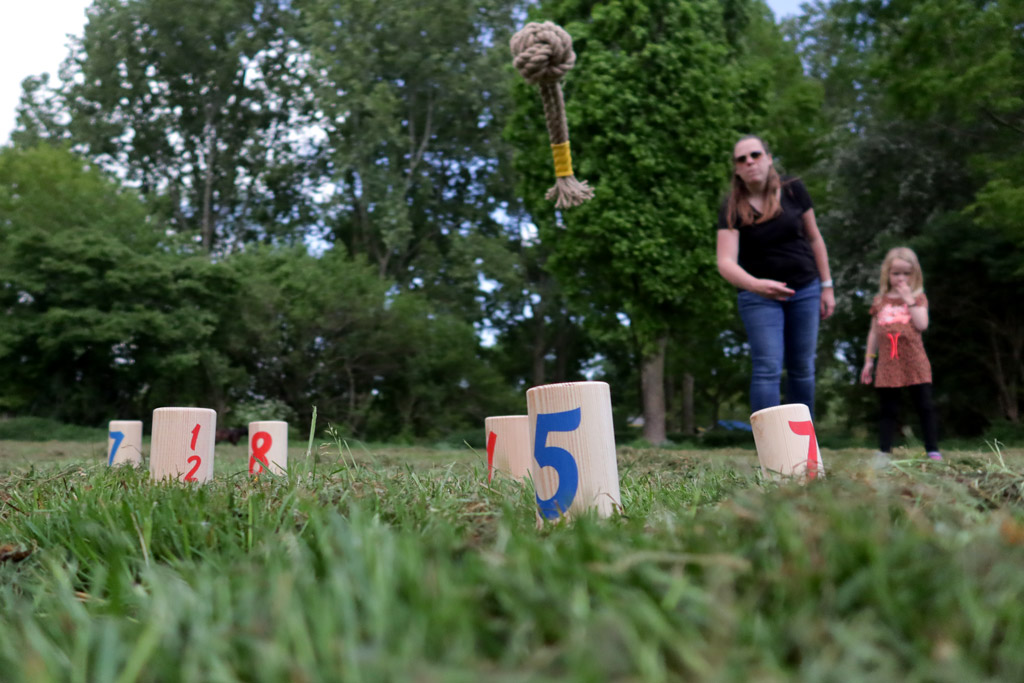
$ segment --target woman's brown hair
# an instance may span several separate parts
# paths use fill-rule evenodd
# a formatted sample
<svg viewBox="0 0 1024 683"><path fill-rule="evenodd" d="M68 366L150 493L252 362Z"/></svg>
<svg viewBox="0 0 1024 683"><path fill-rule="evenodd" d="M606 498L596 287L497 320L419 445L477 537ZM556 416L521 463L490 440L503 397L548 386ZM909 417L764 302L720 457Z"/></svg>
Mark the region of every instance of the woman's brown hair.
<svg viewBox="0 0 1024 683"><path fill-rule="evenodd" d="M773 164L769 169L765 190L767 197L761 214L755 220L755 213L749 201L750 193L744 182L734 170L732 174L731 187L727 202L726 213L727 225L731 228L735 226L737 217L741 226L750 225L756 222L762 222L777 217L781 212L781 193L782 181ZM768 147L760 137L755 135L745 135L735 142L733 149L740 142L753 139L760 143L765 153L770 154Z"/></svg>

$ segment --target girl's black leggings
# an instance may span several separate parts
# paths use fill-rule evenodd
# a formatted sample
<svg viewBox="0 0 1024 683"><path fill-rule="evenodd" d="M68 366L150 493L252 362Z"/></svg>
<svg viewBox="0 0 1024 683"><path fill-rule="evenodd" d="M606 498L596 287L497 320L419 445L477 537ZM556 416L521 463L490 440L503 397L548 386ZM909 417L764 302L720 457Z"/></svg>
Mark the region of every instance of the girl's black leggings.
<svg viewBox="0 0 1024 683"><path fill-rule="evenodd" d="M909 391L920 418L926 451L938 451L937 421L932 400L932 384L927 383L903 387ZM901 391L904 388L877 388L880 400L879 435L879 448L882 452L891 453L894 434L899 420Z"/></svg>

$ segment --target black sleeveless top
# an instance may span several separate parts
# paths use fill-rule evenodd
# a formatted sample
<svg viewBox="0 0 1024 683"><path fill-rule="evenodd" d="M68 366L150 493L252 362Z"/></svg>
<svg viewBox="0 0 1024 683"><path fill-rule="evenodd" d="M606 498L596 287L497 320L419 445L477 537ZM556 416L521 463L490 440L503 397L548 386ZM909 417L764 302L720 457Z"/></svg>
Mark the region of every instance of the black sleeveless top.
<svg viewBox="0 0 1024 683"><path fill-rule="evenodd" d="M784 178L780 199L782 212L773 219L741 227L738 216L732 227L739 230L739 249L738 264L752 276L780 281L795 290L812 283L819 275L810 244L804 232L803 214L814 206L803 183L798 179ZM720 209L718 229L729 229L726 219L727 197Z"/></svg>

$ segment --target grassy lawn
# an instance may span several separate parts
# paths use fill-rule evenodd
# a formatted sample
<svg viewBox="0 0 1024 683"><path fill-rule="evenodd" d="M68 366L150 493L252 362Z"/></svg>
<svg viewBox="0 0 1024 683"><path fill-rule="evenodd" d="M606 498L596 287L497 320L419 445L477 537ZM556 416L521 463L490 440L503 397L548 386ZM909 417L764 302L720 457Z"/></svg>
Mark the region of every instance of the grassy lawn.
<svg viewBox="0 0 1024 683"><path fill-rule="evenodd" d="M949 452L941 464L906 456L881 473L869 468L869 449L822 450L829 477L806 485L761 482L753 450L665 450L619 448L624 516L613 520L586 519L537 531L531 490L502 478L487 487L483 452L366 446L344 442L321 444L307 461L304 444L291 447L291 477L248 480L243 446L219 445L214 482L201 488L149 483L146 472L104 467L104 443L0 441L0 681L554 681L785 681L937 681L1024 680L1024 450L987 448Z"/></svg>

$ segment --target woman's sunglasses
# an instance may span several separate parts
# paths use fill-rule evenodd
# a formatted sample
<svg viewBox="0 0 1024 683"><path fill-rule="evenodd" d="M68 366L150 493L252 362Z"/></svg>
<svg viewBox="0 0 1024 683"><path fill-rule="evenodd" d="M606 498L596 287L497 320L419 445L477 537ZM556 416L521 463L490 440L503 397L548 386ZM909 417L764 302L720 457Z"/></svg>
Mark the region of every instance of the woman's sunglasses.
<svg viewBox="0 0 1024 683"><path fill-rule="evenodd" d="M764 153L763 151L755 151L748 154L752 160L756 160L760 158ZM735 158L735 164L741 164L745 163L747 159L747 155L741 155Z"/></svg>

